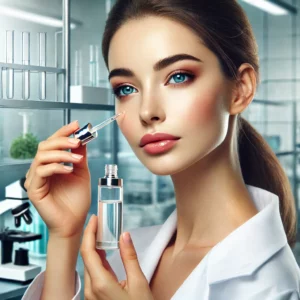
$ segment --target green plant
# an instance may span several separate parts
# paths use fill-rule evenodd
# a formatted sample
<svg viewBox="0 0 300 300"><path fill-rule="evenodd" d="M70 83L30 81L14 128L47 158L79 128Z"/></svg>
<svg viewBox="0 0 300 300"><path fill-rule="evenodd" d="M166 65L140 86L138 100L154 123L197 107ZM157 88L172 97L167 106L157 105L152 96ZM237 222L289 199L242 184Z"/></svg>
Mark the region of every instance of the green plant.
<svg viewBox="0 0 300 300"><path fill-rule="evenodd" d="M10 154L12 158L19 159L26 159L33 158L36 154L39 142L37 138L31 133L27 133L24 138L23 135L22 135L15 139L12 143L10 150Z"/></svg>

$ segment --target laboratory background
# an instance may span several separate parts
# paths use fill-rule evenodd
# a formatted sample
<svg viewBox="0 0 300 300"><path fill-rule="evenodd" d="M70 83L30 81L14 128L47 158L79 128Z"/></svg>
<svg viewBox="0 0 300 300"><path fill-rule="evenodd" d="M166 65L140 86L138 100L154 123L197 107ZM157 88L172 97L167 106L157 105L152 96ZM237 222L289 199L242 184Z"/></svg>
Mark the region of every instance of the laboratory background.
<svg viewBox="0 0 300 300"><path fill-rule="evenodd" d="M101 41L106 19L114 1L106 0L0 0L0 244L0 299L21 299L30 280L46 267L48 232L44 222L28 199L23 187L25 175L33 159L38 143L46 139L63 125L77 119L81 127L89 122L94 126L114 115L114 98L107 78L108 74L101 53ZM300 260L299 208L300 186L300 46L300 0L239 0L246 12L252 25L258 45L261 71L261 83L252 103L242 114L264 137L279 159L290 181L297 210L298 230L297 243L293 252L299 264ZM176 207L172 183L169 177L152 175L137 159L114 121L99 132L98 138L88 144L88 158L91 175L92 201L88 217L92 214L97 214L98 179L104 176L105 164L118 164L118 177L124 180L123 231L138 227L162 224ZM83 263L80 254L77 261L77 268L83 284Z"/></svg>

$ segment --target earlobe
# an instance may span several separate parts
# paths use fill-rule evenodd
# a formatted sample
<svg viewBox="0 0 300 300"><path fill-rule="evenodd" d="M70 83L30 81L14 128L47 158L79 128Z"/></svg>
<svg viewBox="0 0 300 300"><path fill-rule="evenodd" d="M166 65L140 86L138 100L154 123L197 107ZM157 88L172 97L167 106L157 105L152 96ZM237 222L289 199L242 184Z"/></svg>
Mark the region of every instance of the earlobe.
<svg viewBox="0 0 300 300"><path fill-rule="evenodd" d="M241 113L249 106L253 99L255 94L256 88L256 77L254 69L250 64L246 63L241 65L238 71L239 75L238 79L235 86L232 99L231 108L231 114L234 115Z"/></svg>

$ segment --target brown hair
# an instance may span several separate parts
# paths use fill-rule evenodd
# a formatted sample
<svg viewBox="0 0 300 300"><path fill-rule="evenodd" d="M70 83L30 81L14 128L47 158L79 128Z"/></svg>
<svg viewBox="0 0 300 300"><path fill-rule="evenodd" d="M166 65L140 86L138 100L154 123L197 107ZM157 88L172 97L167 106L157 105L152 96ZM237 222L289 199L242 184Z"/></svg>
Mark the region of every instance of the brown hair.
<svg viewBox="0 0 300 300"><path fill-rule="evenodd" d="M149 16L165 17L180 23L186 26L200 37L204 43L217 57L224 75L231 80L238 80L238 70L241 64L248 63L254 68L258 82L260 81L259 74L259 68L258 47L249 21L241 6L234 0L118 0L112 8L107 19L102 42L102 52L105 63L108 69L108 54L111 39L120 27L127 21ZM278 159L264 138L239 114L237 121L237 130L238 152L244 183L270 191L279 197L280 214L290 247L293 248L296 242L296 216L295 203L290 184L288 179Z"/></svg>

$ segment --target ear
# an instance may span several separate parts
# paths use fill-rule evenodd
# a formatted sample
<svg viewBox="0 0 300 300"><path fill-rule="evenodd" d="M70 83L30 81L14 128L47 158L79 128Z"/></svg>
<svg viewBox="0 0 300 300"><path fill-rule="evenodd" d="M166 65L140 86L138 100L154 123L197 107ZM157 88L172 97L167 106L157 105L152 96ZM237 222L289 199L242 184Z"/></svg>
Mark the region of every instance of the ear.
<svg viewBox="0 0 300 300"><path fill-rule="evenodd" d="M238 70L238 79L234 87L233 97L231 102L230 113L231 115L235 115L239 114L245 110L252 101L256 92L257 82L256 74L254 68L249 63L243 63Z"/></svg>

